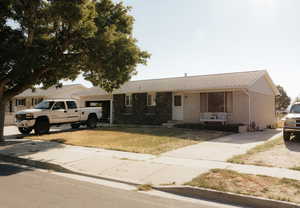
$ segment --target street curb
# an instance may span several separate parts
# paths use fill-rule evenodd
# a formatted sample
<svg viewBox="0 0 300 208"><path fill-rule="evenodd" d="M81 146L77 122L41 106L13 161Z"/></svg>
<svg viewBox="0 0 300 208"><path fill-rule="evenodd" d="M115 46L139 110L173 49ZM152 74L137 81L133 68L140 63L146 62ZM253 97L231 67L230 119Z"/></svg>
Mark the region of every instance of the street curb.
<svg viewBox="0 0 300 208"><path fill-rule="evenodd" d="M161 187L155 187L154 189L170 193L188 197L213 201L229 204L232 204L242 206L248 206L258 208L300 208L299 204L288 202L269 199L258 197L246 195L237 194L233 193L219 191L210 189L194 187L190 186L170 186L166 187L165 186Z"/></svg>
<svg viewBox="0 0 300 208"><path fill-rule="evenodd" d="M202 199L218 202L237 205L242 206L248 206L258 208L300 208L300 205L294 203L263 198L226 192L219 191L210 189L187 186L153 186L152 188L155 190L161 191L191 198ZM26 158L19 157L0 154L0 160L7 162L11 162L29 166L42 169L51 170L64 173L72 174L104 180L119 183L125 184L133 186L139 186L143 184L135 182L131 182L120 179L103 177L95 175L72 170L61 166L61 165L56 164L43 161L39 161Z"/></svg>
<svg viewBox="0 0 300 208"><path fill-rule="evenodd" d="M102 180L105 180L118 183L121 183L133 186L138 186L142 185L142 184L135 182L130 182L115 178L111 178L103 177L91 174L81 172L72 170L64 167L60 165L52 163L39 161L26 158L22 158L15 156L10 156L2 154L0 154L0 161L16 163L18 164L30 166L36 168L42 169L51 170L58 172L72 174L88 177L94 178Z"/></svg>

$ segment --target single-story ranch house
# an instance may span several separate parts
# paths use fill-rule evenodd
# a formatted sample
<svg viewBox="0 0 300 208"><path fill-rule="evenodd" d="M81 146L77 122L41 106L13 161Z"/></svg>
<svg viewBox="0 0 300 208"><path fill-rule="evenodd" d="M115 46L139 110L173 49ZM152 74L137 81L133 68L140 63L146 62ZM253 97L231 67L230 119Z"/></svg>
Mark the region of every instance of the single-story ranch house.
<svg viewBox="0 0 300 208"><path fill-rule="evenodd" d="M151 124L162 124L170 121L174 121L190 123L209 122L236 123L248 125L254 125L260 128L264 128L275 124L275 96L279 94L278 90L266 70L259 71L253 71L219 74L194 76L134 81L130 81L126 83L119 89L110 94L101 89L95 87L79 91L73 94L73 98L80 99L80 107L97 106L102 106L105 119L112 123Z"/></svg>

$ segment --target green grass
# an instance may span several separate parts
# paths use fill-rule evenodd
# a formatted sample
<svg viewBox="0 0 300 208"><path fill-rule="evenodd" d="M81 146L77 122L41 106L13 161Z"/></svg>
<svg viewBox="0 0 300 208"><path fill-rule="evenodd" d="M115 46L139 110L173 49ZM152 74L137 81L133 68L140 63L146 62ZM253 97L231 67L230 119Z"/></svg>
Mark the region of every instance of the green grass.
<svg viewBox="0 0 300 208"><path fill-rule="evenodd" d="M91 130L82 130L66 132L55 133L39 136L32 136L26 137L35 140L41 140L52 141L71 145L91 147L96 147L114 150L150 154L158 154L175 149L205 141L226 135L226 133L214 131L196 131L180 129L166 128L132 128L120 127L118 128L106 128Z"/></svg>
<svg viewBox="0 0 300 208"><path fill-rule="evenodd" d="M260 152L263 152L269 150L278 145L280 145L284 143L283 139L281 136L277 138L266 142L262 144L258 145L255 147L251 149L244 154L234 156L231 158L226 161L228 162L241 164L245 164L245 161L250 157ZM263 165L259 163L258 163L254 165Z"/></svg>
<svg viewBox="0 0 300 208"><path fill-rule="evenodd" d="M285 178L281 178L283 179L267 176L249 174L245 174L230 170L222 169L214 169L206 173L202 174L186 184L192 186L205 188L234 193L261 197L273 199L278 200L295 202L296 203L300 203L300 181Z"/></svg>

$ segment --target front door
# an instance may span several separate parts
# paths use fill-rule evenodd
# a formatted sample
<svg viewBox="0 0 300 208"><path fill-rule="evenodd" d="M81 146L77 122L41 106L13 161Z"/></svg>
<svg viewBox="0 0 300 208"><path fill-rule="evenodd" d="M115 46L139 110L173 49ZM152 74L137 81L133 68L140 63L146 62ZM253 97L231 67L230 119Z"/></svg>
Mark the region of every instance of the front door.
<svg viewBox="0 0 300 208"><path fill-rule="evenodd" d="M173 105L172 109L173 113L171 114L173 114L172 118L173 120L177 120L179 121L183 120L183 94L179 93L174 93L173 96Z"/></svg>

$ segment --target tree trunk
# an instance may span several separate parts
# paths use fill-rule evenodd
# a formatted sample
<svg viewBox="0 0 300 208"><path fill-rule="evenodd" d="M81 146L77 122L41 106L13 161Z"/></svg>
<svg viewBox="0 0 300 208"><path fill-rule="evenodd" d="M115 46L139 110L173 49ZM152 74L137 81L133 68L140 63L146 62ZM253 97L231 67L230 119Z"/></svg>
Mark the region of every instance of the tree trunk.
<svg viewBox="0 0 300 208"><path fill-rule="evenodd" d="M5 112L6 102L4 102L0 97L0 142L4 142L4 126Z"/></svg>

